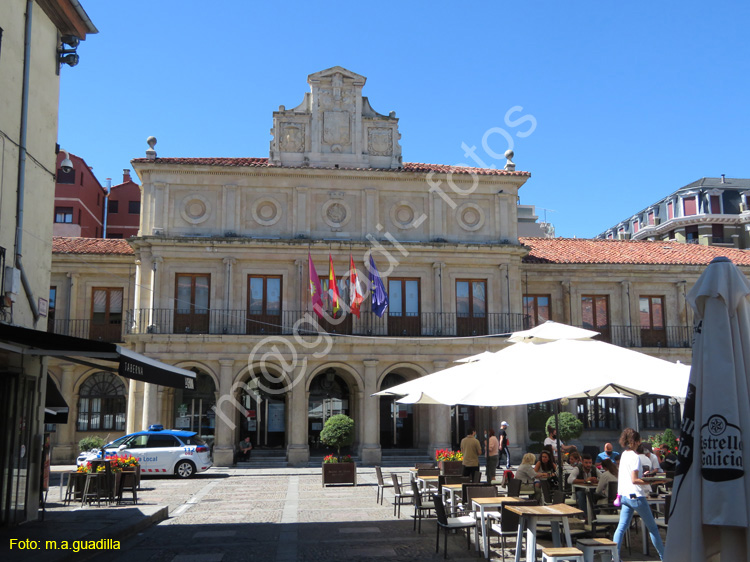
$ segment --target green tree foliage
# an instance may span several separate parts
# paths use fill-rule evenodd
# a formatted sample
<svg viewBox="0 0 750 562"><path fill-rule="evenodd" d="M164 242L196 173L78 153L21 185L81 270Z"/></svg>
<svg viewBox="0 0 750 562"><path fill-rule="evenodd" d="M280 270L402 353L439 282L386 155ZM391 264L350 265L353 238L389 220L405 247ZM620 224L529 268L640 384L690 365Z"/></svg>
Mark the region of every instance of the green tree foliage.
<svg viewBox="0 0 750 562"><path fill-rule="evenodd" d="M583 422L570 412L561 412L558 417L559 417L558 437L564 442L577 438L582 434L583 428ZM555 416L553 415L548 418L546 422L546 426L556 427L555 422Z"/></svg>
<svg viewBox="0 0 750 562"><path fill-rule="evenodd" d="M93 436L88 436L84 438L79 441L79 450L82 452L88 451L95 448L101 448L105 443L104 438L95 435Z"/></svg>
<svg viewBox="0 0 750 562"><path fill-rule="evenodd" d="M342 447L350 446L353 442L354 436L354 422L349 416L342 414L331 416L326 422L320 436L321 442L337 449L337 453L340 457Z"/></svg>

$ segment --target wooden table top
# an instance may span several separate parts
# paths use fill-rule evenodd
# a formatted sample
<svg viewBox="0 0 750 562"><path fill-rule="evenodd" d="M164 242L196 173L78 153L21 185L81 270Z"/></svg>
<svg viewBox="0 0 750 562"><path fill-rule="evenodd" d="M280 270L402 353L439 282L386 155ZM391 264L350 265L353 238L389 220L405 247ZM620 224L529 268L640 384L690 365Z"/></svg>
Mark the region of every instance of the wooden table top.
<svg viewBox="0 0 750 562"><path fill-rule="evenodd" d="M522 501L526 501L521 498L517 497L501 496L496 497L483 497L473 498L472 502L479 505L483 504L488 505L499 505L505 503L512 503Z"/></svg>
<svg viewBox="0 0 750 562"><path fill-rule="evenodd" d="M458 490L462 489L462 484L443 484L442 487L445 488Z"/></svg>
<svg viewBox="0 0 750 562"><path fill-rule="evenodd" d="M673 481L673 479L671 478L656 476L652 476L650 477L642 477L642 481L649 483L669 483Z"/></svg>
<svg viewBox="0 0 750 562"><path fill-rule="evenodd" d="M511 505L507 509L520 515L545 516L562 516L566 517L578 515L583 513L581 510L573 506L565 504L552 504L554 505L538 506L517 506Z"/></svg>

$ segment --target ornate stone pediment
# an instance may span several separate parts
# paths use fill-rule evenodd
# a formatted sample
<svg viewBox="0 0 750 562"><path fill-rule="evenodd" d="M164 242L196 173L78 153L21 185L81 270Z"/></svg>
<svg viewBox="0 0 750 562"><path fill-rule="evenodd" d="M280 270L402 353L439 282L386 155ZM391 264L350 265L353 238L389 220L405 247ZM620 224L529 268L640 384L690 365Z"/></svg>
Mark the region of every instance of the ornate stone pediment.
<svg viewBox="0 0 750 562"><path fill-rule="evenodd" d="M342 67L336 66L307 76L311 89L299 106L288 110L282 105L273 115L272 139L270 149L271 164L283 166L397 168L401 165L401 148L399 143L398 120L393 112L387 116L375 112L361 92L367 79Z"/></svg>

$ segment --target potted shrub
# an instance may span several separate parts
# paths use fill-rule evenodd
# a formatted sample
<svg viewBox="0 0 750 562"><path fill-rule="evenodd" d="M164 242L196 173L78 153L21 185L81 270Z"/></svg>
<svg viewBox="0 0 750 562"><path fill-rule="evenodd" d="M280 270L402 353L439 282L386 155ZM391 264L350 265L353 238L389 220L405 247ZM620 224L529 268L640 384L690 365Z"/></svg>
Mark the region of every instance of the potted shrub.
<svg viewBox="0 0 750 562"><path fill-rule="evenodd" d="M340 414L333 416L326 421L320 436L321 442L328 446L335 447L338 455L329 455L324 458L322 466L322 486L329 484L349 484L356 485L356 465L349 455L341 456L341 448L352 444L354 436L354 421L348 416Z"/></svg>
<svg viewBox="0 0 750 562"><path fill-rule="evenodd" d="M438 462L438 467L440 468L443 475L452 475L461 476L463 473L463 465L462 461L463 457L462 452L445 449L436 450L435 457Z"/></svg>

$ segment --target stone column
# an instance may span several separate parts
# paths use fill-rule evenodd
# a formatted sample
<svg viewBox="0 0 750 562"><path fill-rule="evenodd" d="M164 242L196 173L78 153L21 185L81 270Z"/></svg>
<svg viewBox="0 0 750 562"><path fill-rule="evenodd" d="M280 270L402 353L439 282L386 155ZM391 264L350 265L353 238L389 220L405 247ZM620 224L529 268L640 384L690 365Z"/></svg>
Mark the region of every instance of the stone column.
<svg viewBox="0 0 750 562"><path fill-rule="evenodd" d="M621 281L621 300L622 302L621 307L623 312L622 315L622 319L623 325L630 327L632 324L632 316L633 310L632 310L630 294L631 285L630 281Z"/></svg>
<svg viewBox="0 0 750 562"><path fill-rule="evenodd" d="M679 325L690 327L692 323L689 314L689 307L686 298L686 280L675 282L675 286L677 309L676 311ZM691 338L690 328L687 328L688 332L687 337Z"/></svg>
<svg viewBox="0 0 750 562"><path fill-rule="evenodd" d="M293 298L286 299L286 302L292 303L293 310L300 311L307 311L307 306L306 299L309 292L309 288L305 287L305 273L304 268L307 263L306 259L298 259L294 262L297 274L295 280L296 286L286 289L293 291L291 294L296 295L296 303Z"/></svg>
<svg viewBox="0 0 750 562"><path fill-rule="evenodd" d="M428 453L433 459L436 450L441 449L451 449L451 425L450 406L436 405L429 406L419 406L425 410L429 409L430 423L430 443ZM443 360L433 360L433 372L437 372L446 368L447 362Z"/></svg>
<svg viewBox="0 0 750 562"><path fill-rule="evenodd" d="M79 303L85 302L84 300L79 298L78 291L78 285L79 273L68 273L67 276L69 278L68 289L68 300L67 304L68 308L68 318L73 320L81 318L83 317L79 315ZM79 334L73 333L73 324L71 323L68 327L67 335L79 336Z"/></svg>
<svg viewBox="0 0 750 562"><path fill-rule="evenodd" d="M160 300L160 291L158 290L160 281L159 275L163 266L163 258L160 256L154 256L152 262L152 268L151 285L152 289L151 296L151 309L162 308L162 304Z"/></svg>
<svg viewBox="0 0 750 562"><path fill-rule="evenodd" d="M363 430L363 438L360 450L360 455L361 459L364 464L378 464L381 462L382 454L381 446L379 442L379 410L380 398L371 395L377 391L377 381L378 375L377 371L378 359L364 359L364 394L363 398L364 404L364 416L362 420Z"/></svg>
<svg viewBox="0 0 750 562"><path fill-rule="evenodd" d="M215 418L216 428L216 438L213 454L215 466L231 466L234 462L234 452L233 441L238 439L233 439L233 432L236 428L235 422L237 418L236 403L232 387L233 369L235 361L230 358L223 358L218 360L220 365L217 408L221 408L222 416L217 412Z"/></svg>
<svg viewBox="0 0 750 562"><path fill-rule="evenodd" d="M309 394L306 387L305 372L304 366L297 366L294 375L293 384L287 394L291 412L291 425L289 429L287 452L287 462L292 466L303 466L308 463L310 456L308 441L307 427Z"/></svg>
<svg viewBox="0 0 750 562"><path fill-rule="evenodd" d="M132 433L136 431L136 420L137 414L136 410L137 400L136 393L139 382L131 379L128 382L128 388L126 422L126 433Z"/></svg>
<svg viewBox="0 0 750 562"><path fill-rule="evenodd" d="M58 425L57 445L55 449L55 454L56 460L60 460L66 463L70 462L74 462L78 451L75 439L76 422L78 413L78 400L73 401L74 395L74 376L75 364L65 363L60 365L62 370L61 383L60 391L69 406L68 423Z"/></svg>

